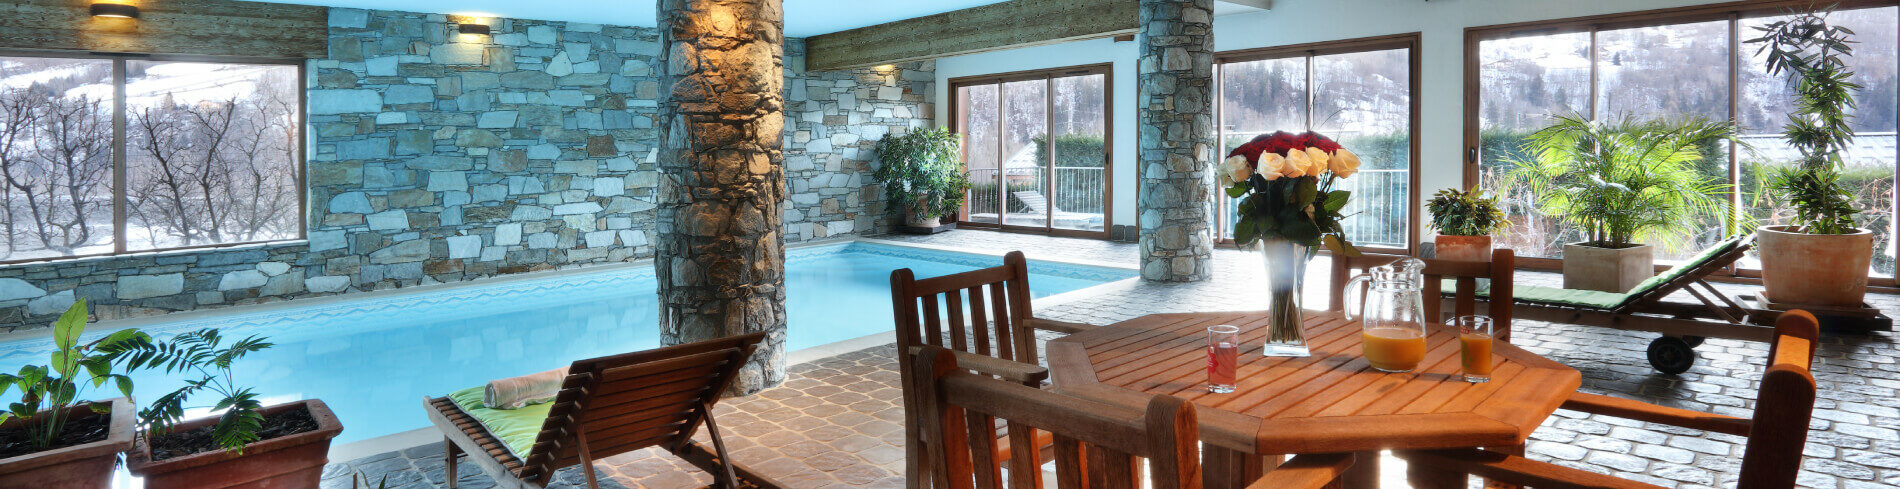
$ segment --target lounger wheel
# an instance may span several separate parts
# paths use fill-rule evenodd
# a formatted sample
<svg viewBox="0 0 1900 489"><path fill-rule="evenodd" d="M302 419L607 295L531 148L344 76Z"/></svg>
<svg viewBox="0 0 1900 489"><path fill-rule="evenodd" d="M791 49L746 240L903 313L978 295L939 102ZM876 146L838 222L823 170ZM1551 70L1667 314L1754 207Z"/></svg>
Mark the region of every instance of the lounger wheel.
<svg viewBox="0 0 1900 489"><path fill-rule="evenodd" d="M1685 372L1692 367L1696 359L1696 355L1690 343L1682 338L1671 336L1662 336L1651 342L1647 351L1649 361L1654 368L1666 374L1675 375Z"/></svg>
<svg viewBox="0 0 1900 489"><path fill-rule="evenodd" d="M1696 348L1702 346L1705 340L1705 337L1697 336L1683 336L1682 339L1692 348Z"/></svg>

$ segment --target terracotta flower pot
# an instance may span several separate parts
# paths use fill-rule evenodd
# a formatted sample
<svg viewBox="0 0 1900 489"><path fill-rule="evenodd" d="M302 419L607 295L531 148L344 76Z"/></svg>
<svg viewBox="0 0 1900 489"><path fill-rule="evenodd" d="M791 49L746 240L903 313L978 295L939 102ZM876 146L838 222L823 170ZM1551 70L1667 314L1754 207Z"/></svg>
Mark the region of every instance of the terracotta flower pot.
<svg viewBox="0 0 1900 489"><path fill-rule="evenodd" d="M103 440L12 457L0 461L0 488L27 487L46 489L106 489L111 487L113 474L118 462L118 454L132 448L137 413L125 397L94 402L111 406L108 414L93 413L88 405L70 406L67 411L70 421L97 416L110 416L108 436ZM0 425L0 429L16 428L22 425L22 420L16 418Z"/></svg>
<svg viewBox="0 0 1900 489"><path fill-rule="evenodd" d="M941 225L941 217L920 218L916 213L906 213L906 225L911 227L922 228L934 228Z"/></svg>
<svg viewBox="0 0 1900 489"><path fill-rule="evenodd" d="M144 478L144 488L151 489L194 488L199 489L238 488L257 489L318 487L331 440L341 432L342 426L323 402L312 399L264 407L261 411L267 415L293 409L306 409L318 425L315 430L258 441L246 446L241 455L218 449L154 462L148 443L141 443L126 455L129 472ZM178 424L174 430L184 431L214 424L218 418L209 417Z"/></svg>
<svg viewBox="0 0 1900 489"><path fill-rule="evenodd" d="M1757 245L1761 260L1763 285L1768 299L1778 303L1857 308L1862 305L1866 290L1874 236L1868 229L1846 235L1821 235L1790 232L1788 226L1765 226L1758 230Z"/></svg>
<svg viewBox="0 0 1900 489"><path fill-rule="evenodd" d="M1433 238L1436 258L1449 260L1491 262L1493 247L1493 238L1487 235L1479 236L1438 235Z"/></svg>
<svg viewBox="0 0 1900 489"><path fill-rule="evenodd" d="M1655 275L1653 247L1648 245L1640 245L1624 248L1608 248L1591 246L1580 243L1565 244L1562 264L1564 283L1563 288L1591 290L1622 293L1628 291L1644 280Z"/></svg>

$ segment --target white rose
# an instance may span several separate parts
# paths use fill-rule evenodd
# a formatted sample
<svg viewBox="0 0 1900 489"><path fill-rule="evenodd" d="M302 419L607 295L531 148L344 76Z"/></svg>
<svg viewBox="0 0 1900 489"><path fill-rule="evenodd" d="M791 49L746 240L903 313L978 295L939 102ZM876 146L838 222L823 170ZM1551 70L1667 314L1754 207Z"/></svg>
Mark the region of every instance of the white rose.
<svg viewBox="0 0 1900 489"><path fill-rule="evenodd" d="M1236 155L1222 161L1219 166L1220 181L1223 187L1231 186L1237 183L1246 181L1253 173L1252 167L1244 156Z"/></svg>
<svg viewBox="0 0 1900 489"><path fill-rule="evenodd" d="M1286 164L1282 172L1284 176L1294 178L1306 176L1312 173L1308 171L1312 168L1310 159L1304 151L1289 151L1285 158Z"/></svg>
<svg viewBox="0 0 1900 489"><path fill-rule="evenodd" d="M1262 178L1268 181L1276 180L1285 175L1286 160L1278 154L1274 153L1263 153L1259 158L1257 171Z"/></svg>
<svg viewBox="0 0 1900 489"><path fill-rule="evenodd" d="M1357 172L1361 164L1360 159L1353 153L1348 150L1342 148L1337 150L1330 160L1329 165L1332 172L1341 178L1346 178L1351 176Z"/></svg>
<svg viewBox="0 0 1900 489"><path fill-rule="evenodd" d="M1330 157L1326 152L1316 147L1310 147L1304 150L1311 165L1307 174L1316 175L1327 170Z"/></svg>

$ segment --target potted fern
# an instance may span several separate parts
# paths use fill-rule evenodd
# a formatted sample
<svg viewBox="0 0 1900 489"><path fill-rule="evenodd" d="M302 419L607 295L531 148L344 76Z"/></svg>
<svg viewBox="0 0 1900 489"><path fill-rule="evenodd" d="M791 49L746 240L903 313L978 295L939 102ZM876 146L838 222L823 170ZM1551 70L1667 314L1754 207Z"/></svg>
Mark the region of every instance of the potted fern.
<svg viewBox="0 0 1900 489"><path fill-rule="evenodd" d="M1490 262L1493 248L1492 234L1503 232L1509 224L1495 196L1485 196L1481 189L1474 188L1468 192L1454 188L1441 190L1427 204L1427 210L1432 214L1432 226L1438 234L1434 236L1434 247L1437 259Z"/></svg>
<svg viewBox="0 0 1900 489"><path fill-rule="evenodd" d="M906 225L917 228L935 228L941 225L941 217L953 215L960 210L970 185L961 168L959 137L945 128L913 130L901 135L888 135L878 143L879 167L872 176L885 186L888 203L906 213Z"/></svg>
<svg viewBox="0 0 1900 489"><path fill-rule="evenodd" d="M130 378L112 371L113 364L121 356L150 339L137 329L120 330L96 341L79 343L88 315L85 300L76 301L53 325L54 350L47 365L25 365L16 375L0 373L0 396L19 388L21 398L0 412L0 487L28 487L50 489L108 488L120 454L133 446L134 411L129 400L134 385ZM86 391L111 384L123 397L100 401L81 400Z"/></svg>
<svg viewBox="0 0 1900 489"><path fill-rule="evenodd" d="M1802 153L1798 164L1778 171L1770 188L1795 211L1790 224L1764 226L1757 231L1764 292L1770 302L1831 307L1862 307L1873 248L1873 233L1858 226L1854 196L1842 182L1842 150L1848 148L1854 137L1847 112L1855 106L1853 93L1861 87L1849 81L1853 74L1846 69L1845 58L1851 54L1852 30L1827 24L1824 12L1809 10L1759 28L1764 34L1747 42L1762 45L1770 75L1787 75L1799 95L1785 129L1785 140Z"/></svg>
<svg viewBox="0 0 1900 489"><path fill-rule="evenodd" d="M1724 218L1729 207L1723 195L1731 189L1724 180L1696 170L1705 157L1703 147L1714 141L1735 139L1731 123L1698 118L1674 120L1621 117L1606 121L1592 121L1578 115L1558 116L1552 125L1532 134L1526 144L1527 157L1515 160L1517 167L1506 176L1524 184L1535 197L1534 204L1542 212L1573 226L1583 240L1565 245L1563 252L1564 288L1624 292L1655 274L1653 243L1673 247L1675 237L1692 234L1702 223Z"/></svg>
<svg viewBox="0 0 1900 489"><path fill-rule="evenodd" d="M324 403L315 399L263 406L253 389L237 385L231 371L233 364L247 355L273 346L262 337L250 336L224 346L224 337L214 328L180 334L169 341L143 346L127 357L128 370L148 368L191 375L184 387L160 397L138 413L143 430L134 449L127 455L127 469L143 478L146 489L316 487L320 481L331 439L342 432L340 424ZM198 393L216 394L218 401L209 408L218 415L185 421L188 400Z"/></svg>

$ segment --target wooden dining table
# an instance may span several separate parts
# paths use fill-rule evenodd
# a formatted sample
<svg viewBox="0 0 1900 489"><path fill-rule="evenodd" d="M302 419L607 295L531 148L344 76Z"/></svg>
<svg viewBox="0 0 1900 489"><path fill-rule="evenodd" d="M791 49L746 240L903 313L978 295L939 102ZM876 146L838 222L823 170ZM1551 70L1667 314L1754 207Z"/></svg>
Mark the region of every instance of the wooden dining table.
<svg viewBox="0 0 1900 489"><path fill-rule="evenodd" d="M1265 312L1155 314L1081 332L1047 343L1047 358L1055 389L1066 394L1108 402L1136 404L1157 393L1179 397L1199 406L1206 487L1245 487L1279 456L1310 453L1361 453L1344 481L1347 487L1377 487L1379 450L1489 447L1515 449L1581 385L1580 372L1503 342L1495 344L1490 382L1474 383L1463 381L1458 333L1443 325L1428 326L1427 354L1418 368L1408 373L1386 373L1371 368L1361 353L1361 325L1330 312L1307 311L1304 322L1311 357L1264 357L1260 353L1266 330ZM1207 327L1222 324L1239 326L1243 341L1235 391L1222 395L1207 390Z"/></svg>

